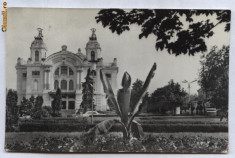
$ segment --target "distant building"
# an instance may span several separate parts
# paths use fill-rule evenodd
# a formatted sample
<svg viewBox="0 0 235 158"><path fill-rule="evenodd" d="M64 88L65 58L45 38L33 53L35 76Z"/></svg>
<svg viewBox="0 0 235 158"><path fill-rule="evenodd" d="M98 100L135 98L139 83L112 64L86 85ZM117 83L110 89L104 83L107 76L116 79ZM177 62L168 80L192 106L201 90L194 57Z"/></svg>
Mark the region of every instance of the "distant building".
<svg viewBox="0 0 235 158"><path fill-rule="evenodd" d="M43 96L44 101L44 105L49 105L50 107L53 99L52 96L56 93L57 88L61 88L62 94L62 103L63 105L62 110L66 111L67 110L73 111L80 108L80 106L82 99L82 84L87 73L88 68L92 67L94 65L89 61L100 59L98 63L97 62L96 72L94 80L94 95L96 110L104 111L108 109L101 81L100 80L100 68L105 73L111 84L111 85L115 92L117 91L117 76L118 70L116 57L111 63L104 63L101 57L101 48L99 44L95 33L95 29L92 29L92 34L85 48L86 54L82 53L79 47L78 52L74 53L67 50L68 49L66 45L63 45L61 50L52 54L47 57L47 49L46 45L43 40L42 29L39 28L38 31L39 31L38 36L34 37L35 38L30 47L30 59L29 57L26 63L22 58L18 58L17 63L15 67L17 72L17 82L18 104L19 104L23 97L28 98L33 95L35 97L39 95Z"/></svg>

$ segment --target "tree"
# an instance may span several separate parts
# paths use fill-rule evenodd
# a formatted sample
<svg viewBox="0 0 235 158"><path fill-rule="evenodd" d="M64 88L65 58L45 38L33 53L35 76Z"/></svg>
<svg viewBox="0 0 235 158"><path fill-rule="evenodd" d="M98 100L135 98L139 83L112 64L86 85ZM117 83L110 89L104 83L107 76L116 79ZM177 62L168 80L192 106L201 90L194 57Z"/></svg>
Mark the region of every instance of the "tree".
<svg viewBox="0 0 235 158"><path fill-rule="evenodd" d="M41 109L44 101L42 96L37 96L35 102L35 108L37 109Z"/></svg>
<svg viewBox="0 0 235 158"><path fill-rule="evenodd" d="M33 107L35 103L35 97L33 95L29 98L29 102L30 102Z"/></svg>
<svg viewBox="0 0 235 158"><path fill-rule="evenodd" d="M6 103L6 131L10 131L14 130L14 127L17 122L18 118L18 111L17 102L18 98L17 93L15 90L9 89L8 94L7 92Z"/></svg>
<svg viewBox="0 0 235 158"><path fill-rule="evenodd" d="M143 81L142 81L138 79L133 83L131 93L130 109L131 113L134 109L134 106L138 100L139 96L140 98L142 88L143 86Z"/></svg>
<svg viewBox="0 0 235 158"><path fill-rule="evenodd" d="M202 89L206 95L206 99L210 99L209 100L212 106L227 111L228 109L228 85L229 75L228 77L229 71L228 73L229 65L229 47L227 46L223 46L222 49L218 49L215 45L208 54L203 56L202 57L201 63L202 67L200 71L200 78L199 83Z"/></svg>
<svg viewBox="0 0 235 158"><path fill-rule="evenodd" d="M45 112L42 108L43 103L44 101L42 96L37 96L35 100L35 104L32 110L31 109L32 113L31 111L31 117L34 119L41 119L44 115Z"/></svg>
<svg viewBox="0 0 235 158"><path fill-rule="evenodd" d="M220 24L225 24L224 32L230 32L230 28L231 10L170 10L148 9L133 9L128 11L121 9L102 9L95 18L97 23L101 22L104 28L107 27L114 33L116 33L119 35L125 31L130 31L130 25L134 24L141 27L141 32L139 35L139 39L143 38L143 37L147 38L151 34L156 36L156 43L155 47L157 51L165 49L171 54L178 55L183 54L194 55L195 53L207 51L207 47L205 41L206 38L212 37L214 33L213 28ZM197 16L203 16L205 20L199 21L195 20ZM210 18L215 15L216 19Z"/></svg>
<svg viewBox="0 0 235 158"><path fill-rule="evenodd" d="M165 113L167 109L168 110L173 110L174 112L175 107L180 106L183 104L183 99L186 95L187 93L183 90L179 84L180 83L176 83L172 80L170 80L167 85L161 88L159 88L152 93L150 97L151 107L148 109L153 112L157 111L161 113Z"/></svg>
<svg viewBox="0 0 235 158"><path fill-rule="evenodd" d="M17 107L17 102L18 98L17 93L15 90L9 89L8 93L7 94L6 102L7 108L8 111L12 111L13 110L16 105Z"/></svg>
<svg viewBox="0 0 235 158"><path fill-rule="evenodd" d="M87 71L87 74L85 78L85 82L82 85L83 88L82 93L83 94L82 101L80 107L83 108L83 109L85 113L88 109L92 109L92 101L93 103L93 109L95 109L95 107L93 97L93 77L92 79L91 74L90 67Z"/></svg>
<svg viewBox="0 0 235 158"><path fill-rule="evenodd" d="M19 115L20 117L30 115L31 113L31 111L34 105L34 101L32 102L24 97L23 96L19 109Z"/></svg>
<svg viewBox="0 0 235 158"><path fill-rule="evenodd" d="M52 102L52 105L53 117L56 117L61 116L60 111L62 107L62 97L60 88L58 88L54 96L54 98Z"/></svg>

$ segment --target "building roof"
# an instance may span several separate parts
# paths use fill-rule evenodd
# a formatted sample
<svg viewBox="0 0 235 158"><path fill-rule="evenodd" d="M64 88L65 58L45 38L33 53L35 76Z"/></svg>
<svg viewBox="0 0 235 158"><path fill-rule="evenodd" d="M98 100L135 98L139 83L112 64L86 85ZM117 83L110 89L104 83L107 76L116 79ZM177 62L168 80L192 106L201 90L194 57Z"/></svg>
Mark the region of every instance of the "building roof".
<svg viewBox="0 0 235 158"><path fill-rule="evenodd" d="M31 48L36 48L43 49L47 50L46 44L43 42L43 38L42 31L44 29L38 28L39 34L38 32L38 36L34 37L35 38L33 42L31 44Z"/></svg>

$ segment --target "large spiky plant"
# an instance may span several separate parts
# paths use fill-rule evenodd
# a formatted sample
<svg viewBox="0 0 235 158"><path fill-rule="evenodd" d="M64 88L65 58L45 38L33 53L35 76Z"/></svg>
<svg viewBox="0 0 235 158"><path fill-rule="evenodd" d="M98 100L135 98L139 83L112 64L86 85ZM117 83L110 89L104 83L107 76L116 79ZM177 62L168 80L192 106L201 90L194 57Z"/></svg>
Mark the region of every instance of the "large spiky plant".
<svg viewBox="0 0 235 158"><path fill-rule="evenodd" d="M145 81L142 89L141 94L138 100L134 106L135 107L130 117L128 115L130 103L131 92L130 88L131 84L131 76L126 72L124 73L122 81L122 89L119 89L117 94L117 98L116 98L111 86L105 74L104 75L101 69L100 72L100 77L103 85L104 91L106 94L107 102L110 108L115 111L120 118L121 119L114 119L106 120L98 124L87 132L87 134L94 136L98 134L103 134L108 132L115 123L120 123L122 128L123 136L124 141L127 142L132 137L138 138L142 138L144 134L141 125L135 120L134 119L141 111L141 110L145 104L140 104L142 103L142 99L145 95L149 86L150 82L154 75L154 71L157 69L156 63L154 63Z"/></svg>

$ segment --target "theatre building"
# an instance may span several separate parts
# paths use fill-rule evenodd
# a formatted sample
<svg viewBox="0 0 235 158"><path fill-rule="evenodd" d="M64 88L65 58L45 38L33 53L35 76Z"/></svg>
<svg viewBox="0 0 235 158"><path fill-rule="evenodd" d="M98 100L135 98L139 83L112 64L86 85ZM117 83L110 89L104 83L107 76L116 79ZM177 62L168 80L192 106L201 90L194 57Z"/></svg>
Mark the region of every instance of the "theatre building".
<svg viewBox="0 0 235 158"><path fill-rule="evenodd" d="M100 78L100 69L103 69L103 71L109 80L115 93L117 90L117 74L118 72L117 61L115 57L111 63L105 63L102 58L101 47L97 40L95 29L92 29L92 33L86 45L84 50L85 54L84 55L79 47L78 52L70 52L66 45L62 46L60 51L53 53L49 53L47 49L46 45L43 40L42 29L38 29L38 34L35 38L34 36L34 40L31 44L29 51L29 57L27 61L25 61L21 58L18 58L16 66L15 66L17 74L17 82L18 104L19 104L23 97L29 98L33 95L35 97L39 95L43 96L44 102L44 106L51 106L53 96L58 88L60 88L62 92L62 105L63 103L62 111L73 111L80 108L80 105L82 101L82 84L85 80L88 68L92 67L96 64L96 67L94 75L94 103L96 106L96 110L103 111L108 110L108 108L102 84ZM91 61L98 61L97 63ZM47 54L52 54L48 56Z"/></svg>

